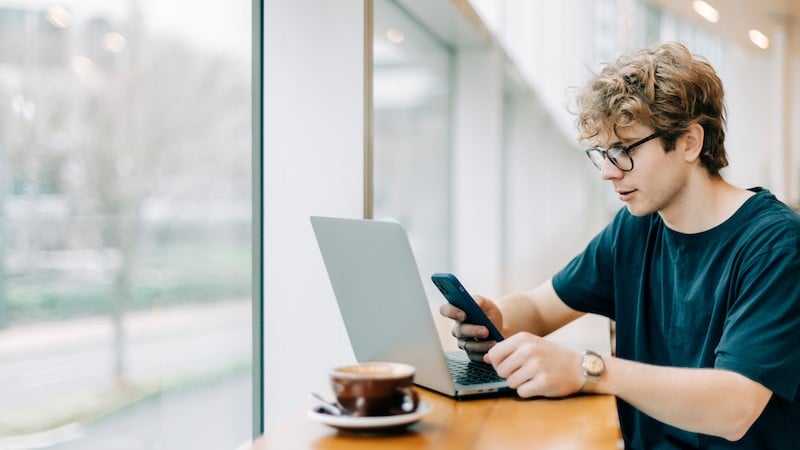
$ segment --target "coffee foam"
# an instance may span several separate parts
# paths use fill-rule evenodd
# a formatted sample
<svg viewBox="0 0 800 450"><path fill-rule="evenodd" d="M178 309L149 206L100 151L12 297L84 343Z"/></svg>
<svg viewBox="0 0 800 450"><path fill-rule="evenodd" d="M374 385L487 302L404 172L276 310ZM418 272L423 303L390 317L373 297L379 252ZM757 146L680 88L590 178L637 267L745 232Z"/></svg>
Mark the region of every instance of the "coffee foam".
<svg viewBox="0 0 800 450"><path fill-rule="evenodd" d="M379 378L385 378L406 377L414 374L415 370L413 366L399 363L373 362L335 368L332 372L332 376L356 377Z"/></svg>

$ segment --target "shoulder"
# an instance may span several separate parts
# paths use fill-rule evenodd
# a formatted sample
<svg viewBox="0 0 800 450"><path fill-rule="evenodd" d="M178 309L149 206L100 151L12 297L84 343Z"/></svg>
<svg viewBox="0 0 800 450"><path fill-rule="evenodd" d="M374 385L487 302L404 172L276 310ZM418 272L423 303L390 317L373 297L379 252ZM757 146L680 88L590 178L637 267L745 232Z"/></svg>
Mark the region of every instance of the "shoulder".
<svg viewBox="0 0 800 450"><path fill-rule="evenodd" d="M737 212L734 217L734 229L730 230L740 244L741 254L760 260L786 259L788 261L800 261L800 215L778 199L768 191L763 189L757 191Z"/></svg>
<svg viewBox="0 0 800 450"><path fill-rule="evenodd" d="M740 209L736 215L736 219L742 226L744 232L755 233L764 238L773 238L780 241L800 242L800 215L778 199L766 189L755 189L755 193Z"/></svg>

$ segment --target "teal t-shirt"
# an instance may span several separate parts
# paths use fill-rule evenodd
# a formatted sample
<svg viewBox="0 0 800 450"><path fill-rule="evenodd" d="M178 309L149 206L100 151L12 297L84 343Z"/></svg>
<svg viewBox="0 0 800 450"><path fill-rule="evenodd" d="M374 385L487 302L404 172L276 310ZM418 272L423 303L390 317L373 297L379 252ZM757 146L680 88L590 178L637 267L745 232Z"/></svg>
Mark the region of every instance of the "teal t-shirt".
<svg viewBox="0 0 800 450"><path fill-rule="evenodd" d="M668 229L657 213L637 218L623 208L603 231L553 279L554 288L562 300L573 309L604 315L617 321L616 356L648 364L690 368L721 368L739 373L766 386L774 393L764 411L741 441L731 442L717 437L684 431L656 421L618 398L619 419L627 449L800 449L800 266L800 216L764 189L754 188L754 193L731 218L714 228L697 234L685 234Z"/></svg>

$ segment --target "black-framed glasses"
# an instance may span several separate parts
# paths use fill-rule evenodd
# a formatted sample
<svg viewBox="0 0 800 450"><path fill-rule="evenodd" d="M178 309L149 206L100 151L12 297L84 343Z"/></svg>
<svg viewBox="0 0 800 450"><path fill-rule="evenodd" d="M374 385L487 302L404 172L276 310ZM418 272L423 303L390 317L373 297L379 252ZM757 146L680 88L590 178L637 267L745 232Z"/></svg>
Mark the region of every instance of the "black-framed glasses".
<svg viewBox="0 0 800 450"><path fill-rule="evenodd" d="M621 147L610 147L606 149L599 147L594 147L584 150L588 157L597 168L602 170L603 165L606 158L610 160L612 164L622 171L627 172L633 170L634 163L630 153L634 148L647 142L659 136L659 132L655 132L650 135L635 142L627 146Z"/></svg>

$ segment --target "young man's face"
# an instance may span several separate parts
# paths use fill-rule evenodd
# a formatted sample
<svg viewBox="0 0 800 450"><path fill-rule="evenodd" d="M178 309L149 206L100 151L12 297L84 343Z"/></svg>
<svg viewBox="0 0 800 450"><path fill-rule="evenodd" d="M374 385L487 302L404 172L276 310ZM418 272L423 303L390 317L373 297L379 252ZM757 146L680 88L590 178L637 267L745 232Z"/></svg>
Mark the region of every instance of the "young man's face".
<svg viewBox="0 0 800 450"><path fill-rule="evenodd" d="M625 203L632 215L641 216L667 210L682 198L688 174L688 168L678 148L667 153L664 149L661 139L655 138L634 147L628 152L628 156L633 162L633 170L623 171L606 158L601 167L601 179L611 181L619 199ZM628 146L651 135L654 129L640 125L635 125L617 131L618 135L611 135L597 143L604 148Z"/></svg>

